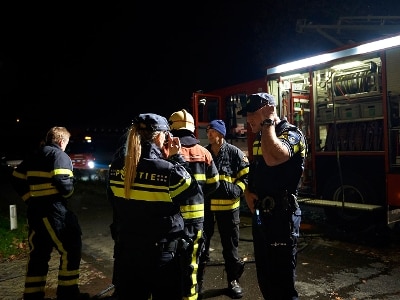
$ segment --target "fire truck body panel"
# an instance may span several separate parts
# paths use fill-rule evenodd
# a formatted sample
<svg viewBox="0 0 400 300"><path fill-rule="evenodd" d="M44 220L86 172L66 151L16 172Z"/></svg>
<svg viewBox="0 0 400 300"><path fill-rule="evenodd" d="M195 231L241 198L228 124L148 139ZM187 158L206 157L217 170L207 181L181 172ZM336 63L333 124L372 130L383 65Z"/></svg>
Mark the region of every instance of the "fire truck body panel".
<svg viewBox="0 0 400 300"><path fill-rule="evenodd" d="M307 137L309 144L309 153L306 160L305 169L299 188L299 200L306 205L319 206L324 208L328 218L350 222L373 216L380 216L390 225L400 220L400 73L398 69L400 62L400 35L339 49L305 59L284 64L267 69L267 77L258 81L260 88L254 89L254 81L210 92L208 96L221 101L213 104L218 110L217 116L226 121L231 140L235 142L240 139L243 148L245 143L250 150L254 138L247 126L244 116L240 114L241 106L246 105L244 100L248 94L267 91L277 99L279 115L300 127ZM193 106L198 107L199 103L195 93L193 97ZM238 131L238 124L244 123L245 130ZM195 123L199 111L194 110ZM236 132L245 133L238 136ZM249 156L251 160L251 150Z"/></svg>

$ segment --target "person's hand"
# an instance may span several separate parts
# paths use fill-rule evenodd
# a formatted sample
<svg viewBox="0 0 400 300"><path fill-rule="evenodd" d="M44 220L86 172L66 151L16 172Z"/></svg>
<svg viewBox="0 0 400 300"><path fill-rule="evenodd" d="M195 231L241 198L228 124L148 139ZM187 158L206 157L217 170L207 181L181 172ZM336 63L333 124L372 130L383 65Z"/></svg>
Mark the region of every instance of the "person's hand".
<svg viewBox="0 0 400 300"><path fill-rule="evenodd" d="M180 153L181 147L180 139L177 137L173 137L169 136L169 142L168 140L169 150L169 157L174 155Z"/></svg>
<svg viewBox="0 0 400 300"><path fill-rule="evenodd" d="M258 196L255 194L251 192L247 189L246 189L244 193L245 199L248 206L252 214L254 214L255 210L255 204L258 199Z"/></svg>
<svg viewBox="0 0 400 300"><path fill-rule="evenodd" d="M174 137L170 134L169 134L165 143L164 142L164 146L162 149L164 156L165 157L167 158L177 154L180 153L181 147L180 139L178 137Z"/></svg>
<svg viewBox="0 0 400 300"><path fill-rule="evenodd" d="M274 120L276 116L275 107L275 106L266 104L268 105L263 106L260 110L259 110L262 116L261 120L270 119Z"/></svg>

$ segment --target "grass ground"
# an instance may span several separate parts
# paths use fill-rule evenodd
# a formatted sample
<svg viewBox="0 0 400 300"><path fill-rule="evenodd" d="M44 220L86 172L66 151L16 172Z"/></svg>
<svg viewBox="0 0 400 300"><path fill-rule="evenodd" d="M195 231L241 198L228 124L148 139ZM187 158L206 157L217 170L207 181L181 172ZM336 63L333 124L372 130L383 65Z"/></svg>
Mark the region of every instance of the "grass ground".
<svg viewBox="0 0 400 300"><path fill-rule="evenodd" d="M7 260L12 260L27 256L26 255L28 250L27 243L27 228L26 221L24 217L19 217L17 229L10 230L10 220L9 216L0 215L0 234L1 238L0 243L0 262Z"/></svg>

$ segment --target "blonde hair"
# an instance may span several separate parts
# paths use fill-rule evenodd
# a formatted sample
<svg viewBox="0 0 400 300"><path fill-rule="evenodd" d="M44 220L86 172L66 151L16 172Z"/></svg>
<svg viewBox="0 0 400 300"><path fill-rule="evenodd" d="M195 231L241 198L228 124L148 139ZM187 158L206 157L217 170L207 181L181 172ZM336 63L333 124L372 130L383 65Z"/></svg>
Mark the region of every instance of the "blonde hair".
<svg viewBox="0 0 400 300"><path fill-rule="evenodd" d="M51 144L53 143L57 144L64 140L66 140L70 138L71 134L65 127L54 126L47 132L46 137L46 142L47 144Z"/></svg>
<svg viewBox="0 0 400 300"><path fill-rule="evenodd" d="M142 145L142 140L152 142L154 139L161 131L151 131L142 129L138 129L134 123L129 130L126 143L125 164L124 191L125 198L130 200L130 192L135 180L137 167L141 155Z"/></svg>

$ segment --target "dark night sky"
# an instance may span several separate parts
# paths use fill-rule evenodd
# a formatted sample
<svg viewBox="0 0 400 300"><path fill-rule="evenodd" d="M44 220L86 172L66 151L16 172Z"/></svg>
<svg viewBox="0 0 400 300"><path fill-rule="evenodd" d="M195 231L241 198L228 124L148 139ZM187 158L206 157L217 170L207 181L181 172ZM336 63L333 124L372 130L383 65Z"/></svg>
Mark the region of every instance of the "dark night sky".
<svg viewBox="0 0 400 300"><path fill-rule="evenodd" d="M109 1L109 5L102 1L81 1L76 6L72 2L45 4L34 3L10 7L0 7L1 26L0 33L0 94L2 106L8 106L9 110L1 109L1 122L12 122L17 116L27 124L45 124L46 128L57 124L71 126L83 124L87 126L119 126L128 122L136 114L143 112L155 112L167 116L172 112L188 106L193 91L200 90L207 91L263 77L265 67L329 50L337 46L313 33L296 33L296 20L304 18L320 24L334 24L339 16L360 15L400 15L400 4L396 1L350 1L283 0L272 3L265 1L165 2L134 5L134 1Z"/></svg>

